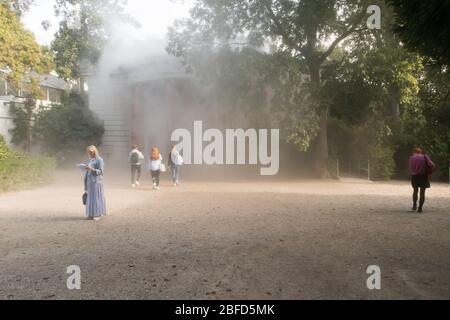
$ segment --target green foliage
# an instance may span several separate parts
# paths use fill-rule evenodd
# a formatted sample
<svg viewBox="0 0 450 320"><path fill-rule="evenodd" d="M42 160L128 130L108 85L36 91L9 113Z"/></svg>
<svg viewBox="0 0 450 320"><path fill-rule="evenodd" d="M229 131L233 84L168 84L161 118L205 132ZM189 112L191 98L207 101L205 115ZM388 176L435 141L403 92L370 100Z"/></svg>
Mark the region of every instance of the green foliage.
<svg viewBox="0 0 450 320"><path fill-rule="evenodd" d="M40 156L34 156L19 152L16 152L9 150L3 138L0 135L0 192L17 190L34 186L49 182L51 180L53 171L55 167L55 161L51 158Z"/></svg>
<svg viewBox="0 0 450 320"><path fill-rule="evenodd" d="M395 172L395 164L394 160L395 146L392 141L392 131L382 118L374 114L363 124L354 128L353 137L353 144L352 149L356 155L361 158L370 161L371 171L371 180L389 180Z"/></svg>
<svg viewBox="0 0 450 320"><path fill-rule="evenodd" d="M440 64L450 65L450 1L446 0L429 0L425 1L419 0L385 0L394 10L396 20L394 26L394 31L399 34L402 41L407 48L433 58Z"/></svg>
<svg viewBox="0 0 450 320"><path fill-rule="evenodd" d="M410 147L421 146L432 158L437 166L437 171L435 174L435 179L448 180L448 168L450 165L450 72L445 68L440 68L430 64L425 75L421 81L421 90L420 94L421 106L420 121L409 121L408 124L411 132L417 132L415 136L410 136L407 142Z"/></svg>
<svg viewBox="0 0 450 320"><path fill-rule="evenodd" d="M2 4L6 5L17 14L21 15L25 12L29 10L31 5L34 4L34 0L0 0L0 4Z"/></svg>
<svg viewBox="0 0 450 320"><path fill-rule="evenodd" d="M349 163L357 164L358 162L365 168L367 163L370 162L372 180L389 180L395 172L395 163L394 159L395 147L392 130L379 115L374 114L371 106L372 111L363 122L351 125L342 120L331 118L329 121L329 139L331 147L330 152L332 159L329 163L332 176L336 165L336 159L339 159L342 171L346 170ZM355 173L359 168L352 167L353 172L346 173ZM366 175L366 171L357 173L361 175Z"/></svg>
<svg viewBox="0 0 450 320"><path fill-rule="evenodd" d="M87 34L80 29L69 28L66 22L62 22L59 30L52 44L52 49L55 56L55 64L57 73L64 79L76 79L80 77L81 68L81 64L84 60L92 63L96 63L100 57L102 49L106 41L106 36L101 33ZM89 26L87 30L92 30L93 26Z"/></svg>
<svg viewBox="0 0 450 320"><path fill-rule="evenodd" d="M10 151L6 144L6 143L3 136L0 135L0 161L2 160L6 160L10 154Z"/></svg>
<svg viewBox="0 0 450 320"><path fill-rule="evenodd" d="M48 154L61 158L65 157L72 152L84 152L87 145L100 145L104 133L104 129L103 125L87 107L80 95L72 93L63 97L62 101L60 105L54 105L50 108L39 112L36 121L34 131L36 142L40 144Z"/></svg>
<svg viewBox="0 0 450 320"><path fill-rule="evenodd" d="M374 179L389 179L395 170L400 172L408 155L402 151L416 143L434 150L434 157L443 163L449 156L447 105L443 100L449 97L448 82L440 80L426 69L427 62L425 58L406 49L390 28L398 14L381 1L252 1L240 0L218 1L196 0L189 19L176 22L169 32L168 52L182 59L188 69L206 80L221 109L231 118L236 114L257 115L260 124L280 126L284 140L297 146L299 150L308 151L314 145L319 152L315 162L327 162L328 151L333 158L364 158L372 162ZM383 16L381 30L369 30L365 27L366 9L369 4L381 5ZM392 165L395 154L396 168ZM329 133L324 137L327 128Z"/></svg>
<svg viewBox="0 0 450 320"><path fill-rule="evenodd" d="M441 81L439 88L433 83L437 79L427 66L427 60L416 53L407 51L387 27L392 21L389 11L383 8L383 16L384 26L380 32L375 34L364 33L358 38L346 43L346 47L355 49L349 51L338 66L330 65L324 75L327 82L322 92L330 102L330 145L331 151L348 162L353 158L363 157L372 161L374 179L387 179L394 171L397 178L405 178L409 176L407 160L413 147L420 146L424 147L431 145L424 142L425 137L432 136L441 141L447 141L447 133L430 124L438 122L445 128L445 124L437 117L431 118L428 105L442 111L440 100L447 95L449 82ZM355 144L355 135L360 135L359 142ZM333 120L339 121L339 126L333 126ZM425 89L429 95L428 102L424 95ZM435 141L433 145L443 145ZM395 168L391 167L394 158ZM388 128L388 132L381 128Z"/></svg>
<svg viewBox="0 0 450 320"><path fill-rule="evenodd" d="M27 151L30 151L31 146L32 142L32 134L33 122L35 118L36 101L30 97L25 100L25 103L10 102L10 112L13 118L14 128L9 131L12 133L12 143L22 148Z"/></svg>
<svg viewBox="0 0 450 320"><path fill-rule="evenodd" d="M387 95L392 94L393 90L398 95L394 98L401 104L405 105L413 102L419 91L419 77L423 70L422 59L418 55L410 53L399 47L383 47L378 49L373 49L362 54L359 58L359 62L361 70L365 79L369 85L381 88Z"/></svg>
<svg viewBox="0 0 450 320"><path fill-rule="evenodd" d="M356 33L359 28L364 30L367 2L363 1L306 0L302 1L279 1L265 0L261 1L243 0L216 1L196 0L189 19L176 22L169 32L168 52L173 55L182 59L186 65L197 73L201 73L203 68L198 68L198 56L204 56L205 52L212 54L238 47L249 48L257 48L261 53L263 44L271 47L268 54L277 68L264 68L270 59L261 59L255 54L254 64L262 64L256 73L250 73L253 82L268 76L272 78L270 87L275 91L273 103L281 113L280 120L286 132L285 138L303 150L309 149L315 138L322 144L318 149L317 161L321 176L326 175L327 149L326 125L327 105L321 98L321 69L334 50L342 41ZM328 41L330 37L336 38L332 42ZM223 85L223 90L229 89ZM233 83L232 87L240 82ZM216 63L215 67L220 68Z"/></svg>
<svg viewBox="0 0 450 320"><path fill-rule="evenodd" d="M395 171L394 150L391 146L381 145L377 145L369 148L370 170L370 174L371 180L378 181L385 181L391 178Z"/></svg>
<svg viewBox="0 0 450 320"><path fill-rule="evenodd" d="M60 76L66 79L79 79L83 64L95 64L99 59L104 46L109 38L111 33L110 27L115 24L108 25L106 19L113 19L117 23L126 23L137 24L131 17L124 13L124 7L127 1L125 0L57 0L55 8L57 16L62 18L59 29L51 46L55 56L55 60L56 70Z"/></svg>
<svg viewBox="0 0 450 320"><path fill-rule="evenodd" d="M24 78L24 75L32 71L43 73L48 72L52 67L52 59L50 54L45 48L41 48L37 43L33 34L25 29L16 13L10 9L9 5L2 2L0 5L0 68L9 68L11 71L8 76L9 80L15 85L18 86Z"/></svg>

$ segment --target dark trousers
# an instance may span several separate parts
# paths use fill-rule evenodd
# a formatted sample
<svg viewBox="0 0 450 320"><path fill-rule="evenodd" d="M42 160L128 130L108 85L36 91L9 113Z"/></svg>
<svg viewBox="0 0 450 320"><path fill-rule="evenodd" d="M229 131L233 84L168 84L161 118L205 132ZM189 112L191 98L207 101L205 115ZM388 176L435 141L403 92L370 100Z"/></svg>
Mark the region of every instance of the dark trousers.
<svg viewBox="0 0 450 320"><path fill-rule="evenodd" d="M425 202L425 196L426 188L424 188L414 187L413 198L413 199L414 206L417 206L417 202L419 198L419 188L420 190L420 196L419 205L419 209L422 209Z"/></svg>
<svg viewBox="0 0 450 320"><path fill-rule="evenodd" d="M161 171L159 170L155 171L151 171L151 175L153 183L155 183L159 188L160 180L160 175Z"/></svg>
<svg viewBox="0 0 450 320"><path fill-rule="evenodd" d="M131 165L131 176L132 184L135 184L136 180L138 182L140 181L141 173L141 165Z"/></svg>

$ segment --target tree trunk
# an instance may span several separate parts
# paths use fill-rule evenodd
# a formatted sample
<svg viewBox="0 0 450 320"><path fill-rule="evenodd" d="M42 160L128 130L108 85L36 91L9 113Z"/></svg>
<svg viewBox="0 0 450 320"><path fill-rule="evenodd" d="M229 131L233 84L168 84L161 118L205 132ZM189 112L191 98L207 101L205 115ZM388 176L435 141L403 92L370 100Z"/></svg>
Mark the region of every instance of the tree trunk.
<svg viewBox="0 0 450 320"><path fill-rule="evenodd" d="M328 169L328 156L329 158L328 149L327 125L328 117L326 111L321 111L320 118L320 130L316 139L315 154L315 170L320 178L325 179L330 177Z"/></svg>
<svg viewBox="0 0 450 320"><path fill-rule="evenodd" d="M399 92L398 88L394 87L390 87L388 90L388 100L390 111L392 117L394 128L395 133L397 134L401 134L402 128L401 116L400 112L399 93Z"/></svg>
<svg viewBox="0 0 450 320"><path fill-rule="evenodd" d="M311 78L312 92L312 96L314 105L316 105L319 116L319 124L320 128L317 136L314 142L314 169L316 173L320 178L324 179L329 177L328 164L328 140L327 131L328 111L325 107L321 105L320 100L320 87L321 83L320 70L320 65L316 63L309 64L309 69Z"/></svg>

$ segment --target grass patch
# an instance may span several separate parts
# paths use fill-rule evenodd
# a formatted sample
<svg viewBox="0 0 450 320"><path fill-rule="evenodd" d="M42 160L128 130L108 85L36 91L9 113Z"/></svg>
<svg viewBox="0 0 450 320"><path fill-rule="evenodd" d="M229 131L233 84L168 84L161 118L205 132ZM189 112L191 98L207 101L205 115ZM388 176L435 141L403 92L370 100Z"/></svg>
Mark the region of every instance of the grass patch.
<svg viewBox="0 0 450 320"><path fill-rule="evenodd" d="M21 152L13 151L8 148L3 138L0 135L0 192L13 191L21 190L49 183L52 179L54 170L56 166L55 160L52 158L41 156L31 155Z"/></svg>

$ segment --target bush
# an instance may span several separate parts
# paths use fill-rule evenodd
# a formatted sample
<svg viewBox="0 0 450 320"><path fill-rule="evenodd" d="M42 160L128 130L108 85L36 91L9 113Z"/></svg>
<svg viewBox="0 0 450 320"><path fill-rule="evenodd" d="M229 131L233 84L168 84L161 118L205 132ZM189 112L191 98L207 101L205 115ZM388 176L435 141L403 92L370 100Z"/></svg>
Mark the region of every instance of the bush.
<svg viewBox="0 0 450 320"><path fill-rule="evenodd" d="M3 136L0 135L0 161L5 160L7 159L10 154L10 150L9 150L3 137Z"/></svg>
<svg viewBox="0 0 450 320"><path fill-rule="evenodd" d="M389 146L381 146L380 145L373 147L369 148L370 160L371 174L371 180L378 181L386 181L390 179L395 172L394 149Z"/></svg>
<svg viewBox="0 0 450 320"><path fill-rule="evenodd" d="M0 136L0 192L17 190L34 186L46 183L50 181L52 177L52 173L55 167L55 161L51 158L40 156L34 156L19 152L12 151L8 149L2 136Z"/></svg>
<svg viewBox="0 0 450 320"><path fill-rule="evenodd" d="M354 135L354 149L357 155L361 157L362 159L370 161L370 174L371 180L378 181L389 181L395 172L395 164L394 155L396 147L393 141L393 135L389 126L382 120L373 118L372 118L365 123L355 128Z"/></svg>
<svg viewBox="0 0 450 320"><path fill-rule="evenodd" d="M46 110L41 111L38 116L35 125L34 132L36 140L50 156L53 156L59 159L68 159L72 153L84 153L87 145L100 145L104 132L104 126L88 108L79 94L71 93L63 97L61 104L54 105Z"/></svg>

